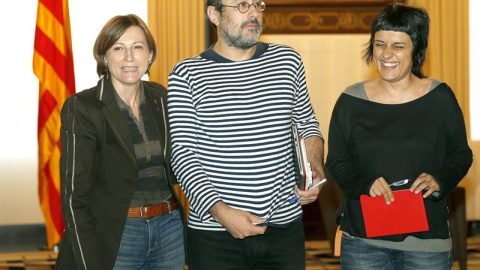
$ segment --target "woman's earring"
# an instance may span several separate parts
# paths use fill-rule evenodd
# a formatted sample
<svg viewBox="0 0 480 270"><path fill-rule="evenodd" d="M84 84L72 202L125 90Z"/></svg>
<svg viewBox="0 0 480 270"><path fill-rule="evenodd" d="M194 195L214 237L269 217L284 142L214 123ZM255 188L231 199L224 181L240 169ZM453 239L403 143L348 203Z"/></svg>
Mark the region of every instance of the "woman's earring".
<svg viewBox="0 0 480 270"><path fill-rule="evenodd" d="M107 75L105 75L108 80L109 77L109 71L107 62L105 62L105 74Z"/></svg>
<svg viewBox="0 0 480 270"><path fill-rule="evenodd" d="M151 58L150 60L149 58L148 65L148 66L146 74L149 76L150 76L150 70L152 62Z"/></svg>

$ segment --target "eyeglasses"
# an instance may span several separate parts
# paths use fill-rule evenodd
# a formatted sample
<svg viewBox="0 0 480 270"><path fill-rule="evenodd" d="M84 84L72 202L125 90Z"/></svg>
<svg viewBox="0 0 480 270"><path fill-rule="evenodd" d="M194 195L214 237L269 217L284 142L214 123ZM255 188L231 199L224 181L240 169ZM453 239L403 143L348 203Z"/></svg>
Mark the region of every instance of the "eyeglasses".
<svg viewBox="0 0 480 270"><path fill-rule="evenodd" d="M266 7L266 3L262 1L259 1L255 3L249 4L249 3L245 1L240 3L236 6L227 5L223 5L221 6L228 7L232 7L236 8L242 13L246 13L252 5L254 6L257 12L262 12L264 11Z"/></svg>

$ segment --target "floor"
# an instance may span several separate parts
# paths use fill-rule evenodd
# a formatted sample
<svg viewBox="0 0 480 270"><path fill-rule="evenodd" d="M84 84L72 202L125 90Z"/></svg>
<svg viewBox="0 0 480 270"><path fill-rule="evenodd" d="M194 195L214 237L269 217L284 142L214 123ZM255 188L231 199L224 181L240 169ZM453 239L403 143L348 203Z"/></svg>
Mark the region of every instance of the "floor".
<svg viewBox="0 0 480 270"><path fill-rule="evenodd" d="M331 256L331 253L328 241L306 241L307 256L307 266L306 270L337 270L341 268L338 258ZM480 235L471 237L467 239L467 248L468 252L467 259L467 266L468 270L480 270ZM458 262L459 261L455 261L452 270L459 270L460 268Z"/></svg>
<svg viewBox="0 0 480 270"><path fill-rule="evenodd" d="M15 231L10 228L0 227L0 270L9 269L33 269L28 267L25 268L25 264L30 264L35 263L37 267L43 265L39 268L33 268L36 269L50 269L54 262L57 254L50 251L40 251L46 247L40 244L45 242L44 230L30 225L30 228L19 227L15 227ZM339 270L341 267L338 258L332 256L328 241L324 240L308 240L306 243L307 270ZM467 248L468 252L467 259L467 266L468 270L480 270L480 233L476 232L474 236L468 238L467 243ZM460 270L457 260L454 265L453 270Z"/></svg>

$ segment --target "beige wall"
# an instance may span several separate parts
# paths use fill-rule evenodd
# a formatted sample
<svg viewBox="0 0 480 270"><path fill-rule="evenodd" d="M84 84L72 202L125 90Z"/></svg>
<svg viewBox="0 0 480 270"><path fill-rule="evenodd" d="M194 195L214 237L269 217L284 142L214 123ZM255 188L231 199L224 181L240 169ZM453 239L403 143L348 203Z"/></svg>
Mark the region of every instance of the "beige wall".
<svg viewBox="0 0 480 270"><path fill-rule="evenodd" d="M370 69L361 58L361 53L364 48L364 44L369 40L369 34L321 34L316 35L263 35L262 41L267 42L289 45L298 51L302 57L305 67L310 98L316 113L317 117L320 122L320 129L328 141L328 128L332 111L336 101L341 92L348 86L357 82L367 80L371 75Z"/></svg>
<svg viewBox="0 0 480 270"><path fill-rule="evenodd" d="M480 161L476 155L480 152L480 141L471 141L470 139L469 144L474 153L473 163L467 175L464 179L460 184L460 185L465 187L466 193L466 199L467 203L466 207L467 215L467 220L480 220Z"/></svg>

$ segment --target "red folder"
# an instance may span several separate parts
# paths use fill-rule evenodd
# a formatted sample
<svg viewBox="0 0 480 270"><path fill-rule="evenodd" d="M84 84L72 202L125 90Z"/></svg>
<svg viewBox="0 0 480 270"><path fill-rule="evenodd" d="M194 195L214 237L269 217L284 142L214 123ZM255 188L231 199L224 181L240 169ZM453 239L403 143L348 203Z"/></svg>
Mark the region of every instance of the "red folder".
<svg viewBox="0 0 480 270"><path fill-rule="evenodd" d="M416 194L408 190L393 191L394 201L389 205L386 204L383 196L371 197L363 194L360 199L365 224L366 232L368 238L382 236L427 231L429 230L422 193Z"/></svg>

